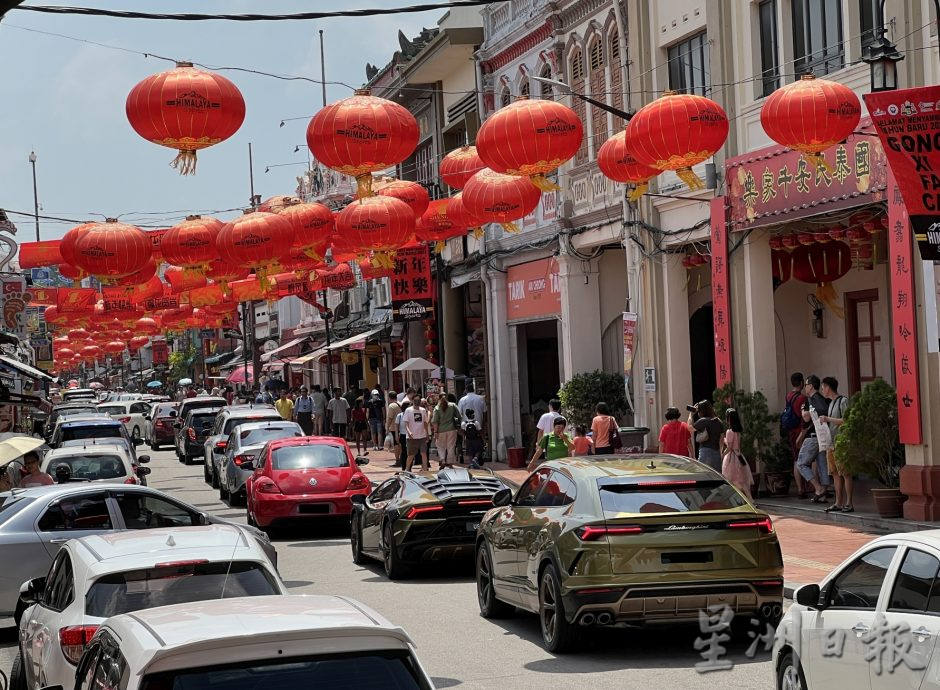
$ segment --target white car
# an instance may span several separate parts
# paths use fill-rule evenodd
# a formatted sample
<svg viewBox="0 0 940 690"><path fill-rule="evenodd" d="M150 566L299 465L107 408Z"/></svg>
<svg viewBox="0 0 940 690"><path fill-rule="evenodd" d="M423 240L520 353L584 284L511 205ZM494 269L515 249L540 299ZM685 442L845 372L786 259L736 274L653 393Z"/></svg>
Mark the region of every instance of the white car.
<svg viewBox="0 0 940 690"><path fill-rule="evenodd" d="M795 601L779 625L774 638L773 661L777 688L789 690L840 688L887 690L914 688L933 690L940 688L940 654L934 653L940 630L940 529L878 537L862 547L818 584L805 585L795 592Z"/></svg>
<svg viewBox="0 0 940 690"><path fill-rule="evenodd" d="M65 389L61 394L64 402L72 402L80 400L97 400L98 397L96 392L92 389L71 388L73 389Z"/></svg>
<svg viewBox="0 0 940 690"><path fill-rule="evenodd" d="M102 403L97 406L98 411L119 420L124 424L129 436L133 440L143 439L149 436L149 414L151 410L151 403L139 400L120 400Z"/></svg>
<svg viewBox="0 0 940 690"><path fill-rule="evenodd" d="M13 665L11 686L34 690L51 685L74 686L77 665L88 642L104 619L152 608L181 604L184 609L206 599L224 599L223 606L255 597L287 594L287 589L259 544L234 525L211 525L95 535L69 541L59 551L46 577L26 582L21 590L21 598L30 604L22 616L19 629L19 655Z"/></svg>
<svg viewBox="0 0 940 690"><path fill-rule="evenodd" d="M141 479L150 473L150 469L138 466L126 446L105 443L103 439L89 439L86 443L66 446L48 452L43 458L41 470L54 477L59 466L63 464L68 465L70 470L70 481L84 481L108 483L137 484L141 483ZM139 456L143 462L149 461L149 456Z"/></svg>
<svg viewBox="0 0 940 690"><path fill-rule="evenodd" d="M433 690L433 684L417 658L414 645L407 633L364 605L345 597L313 595L307 596L269 597L206 601L195 604L171 606L112 617L101 626L81 660L75 678L75 690L97 690L108 687L135 690L162 688L216 688L223 690L241 688L361 690L368 687L401 690Z"/></svg>

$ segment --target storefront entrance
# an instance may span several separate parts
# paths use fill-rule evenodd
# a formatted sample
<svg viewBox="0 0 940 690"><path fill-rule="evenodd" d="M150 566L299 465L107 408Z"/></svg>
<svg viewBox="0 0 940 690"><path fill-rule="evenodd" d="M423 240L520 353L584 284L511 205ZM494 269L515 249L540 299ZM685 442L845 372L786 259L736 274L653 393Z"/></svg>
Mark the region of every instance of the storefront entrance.
<svg viewBox="0 0 940 690"><path fill-rule="evenodd" d="M690 351L693 401L675 401L675 405L683 402L694 403L704 400L711 400L716 387L713 312L712 306L710 303L696 310L690 318L689 323Z"/></svg>

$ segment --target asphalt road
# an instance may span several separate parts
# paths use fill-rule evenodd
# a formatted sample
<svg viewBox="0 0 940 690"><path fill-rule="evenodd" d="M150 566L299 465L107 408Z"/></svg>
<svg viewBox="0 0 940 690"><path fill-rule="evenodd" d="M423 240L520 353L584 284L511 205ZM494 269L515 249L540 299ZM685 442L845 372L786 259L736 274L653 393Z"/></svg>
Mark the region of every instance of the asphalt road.
<svg viewBox="0 0 940 690"><path fill-rule="evenodd" d="M580 652L562 656L549 655L540 645L539 623L534 615L524 614L502 621L487 621L479 616L471 563L428 571L403 582L389 582L379 563L362 567L352 564L346 526L324 525L288 534L275 540L278 551L280 573L293 593L342 594L363 601L409 632L416 643L419 656L438 688L538 690L569 688L649 688L714 689L717 683L724 690L774 687L769 653L761 651L752 659L746 655L750 640L726 642L727 652L720 659L733 661L733 669L698 673L694 664L704 662L694 642L703 635L697 626L661 629L596 631L586 638ZM169 450L152 453L150 485L170 493L206 511L244 522L244 508L229 508L203 481L201 465L183 466ZM0 629L0 669L9 674L16 645L15 628Z"/></svg>

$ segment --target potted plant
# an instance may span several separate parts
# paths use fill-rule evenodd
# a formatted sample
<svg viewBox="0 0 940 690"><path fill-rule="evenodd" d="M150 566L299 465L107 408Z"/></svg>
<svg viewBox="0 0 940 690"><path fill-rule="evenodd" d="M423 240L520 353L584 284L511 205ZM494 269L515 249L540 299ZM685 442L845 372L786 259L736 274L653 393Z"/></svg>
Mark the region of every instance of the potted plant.
<svg viewBox="0 0 940 690"><path fill-rule="evenodd" d="M766 397L760 391L748 392L736 388L730 383L714 391L713 397L715 413L724 425L727 409L732 408L737 409L743 429L740 442L741 452L750 464L754 475L755 484L759 486L761 473L766 471L766 460L773 451L773 425L777 419L769 411Z"/></svg>
<svg viewBox="0 0 940 690"><path fill-rule="evenodd" d="M762 457L763 471L765 486L771 496L788 496L793 476L793 458L788 439L780 439Z"/></svg>
<svg viewBox="0 0 940 690"><path fill-rule="evenodd" d="M864 387L861 392L852 397L836 440L835 453L837 462L850 474L865 474L879 479L884 488L871 489L879 515L883 517L900 517L903 513L903 503L906 498L900 491L900 470L904 463L903 447L899 440L896 391L882 379L876 379Z"/></svg>

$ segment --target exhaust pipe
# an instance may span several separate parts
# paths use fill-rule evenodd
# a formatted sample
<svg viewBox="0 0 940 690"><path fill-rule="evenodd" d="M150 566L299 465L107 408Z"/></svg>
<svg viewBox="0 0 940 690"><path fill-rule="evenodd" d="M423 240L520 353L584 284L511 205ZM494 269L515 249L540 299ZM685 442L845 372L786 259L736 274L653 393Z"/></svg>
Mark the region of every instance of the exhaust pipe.
<svg viewBox="0 0 940 690"><path fill-rule="evenodd" d="M598 614L596 620L599 625L607 625L611 623L613 619L613 615L608 612L603 612Z"/></svg>
<svg viewBox="0 0 940 690"><path fill-rule="evenodd" d="M581 617L579 622L581 626L586 627L594 624L596 619L594 613L586 613Z"/></svg>
<svg viewBox="0 0 940 690"><path fill-rule="evenodd" d="M782 614L782 606L780 605L774 605L773 608L773 616L776 617L780 617Z"/></svg>
<svg viewBox="0 0 940 690"><path fill-rule="evenodd" d="M770 618L773 613L773 608L770 604L766 604L761 607L760 612L762 617L766 618Z"/></svg>

